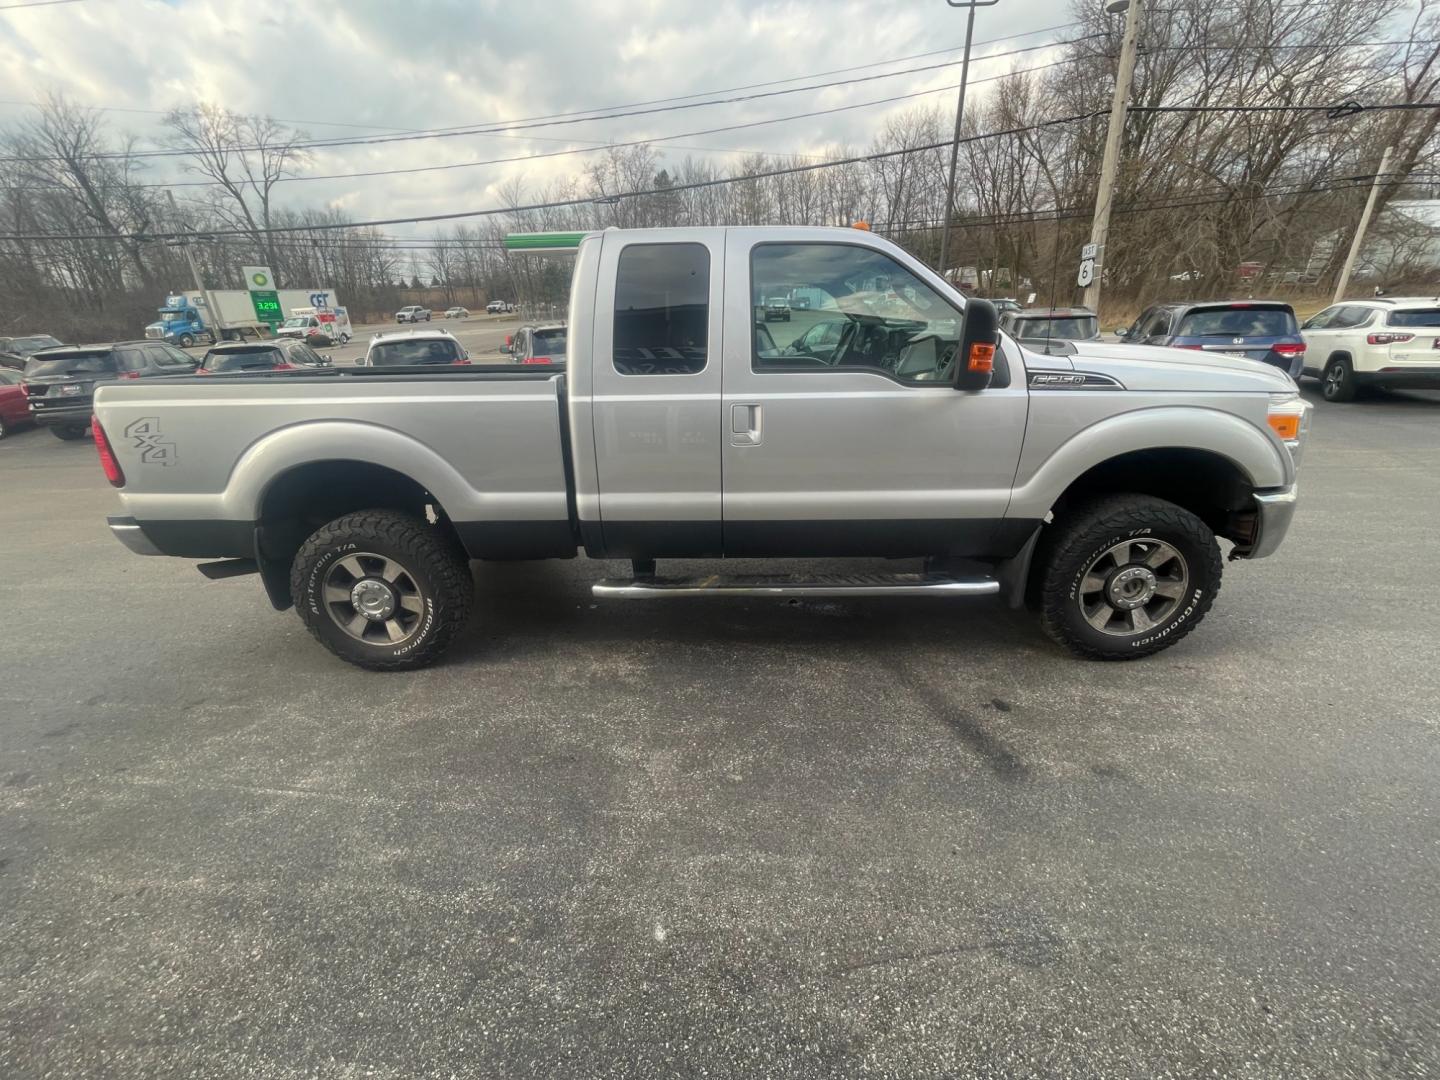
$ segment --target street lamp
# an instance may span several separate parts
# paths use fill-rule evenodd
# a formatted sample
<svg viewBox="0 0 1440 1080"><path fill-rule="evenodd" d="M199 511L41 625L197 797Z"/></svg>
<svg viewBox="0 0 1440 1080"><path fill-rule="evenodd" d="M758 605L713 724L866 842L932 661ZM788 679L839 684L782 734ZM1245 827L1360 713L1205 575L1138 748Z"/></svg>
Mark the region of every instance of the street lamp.
<svg viewBox="0 0 1440 1080"><path fill-rule="evenodd" d="M1000 0L946 0L951 7L963 7L968 9L967 25L954 131L949 166L945 209L942 226L941 246L938 264L938 271L943 278L947 266L951 218L954 210L958 148L961 137L970 57L976 8L980 6L992 6Z"/></svg>

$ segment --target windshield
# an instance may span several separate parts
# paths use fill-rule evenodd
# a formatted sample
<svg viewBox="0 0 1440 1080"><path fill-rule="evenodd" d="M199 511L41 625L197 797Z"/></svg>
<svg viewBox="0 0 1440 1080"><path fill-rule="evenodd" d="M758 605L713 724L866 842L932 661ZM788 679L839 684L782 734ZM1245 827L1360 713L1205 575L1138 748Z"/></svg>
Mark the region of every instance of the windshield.
<svg viewBox="0 0 1440 1080"><path fill-rule="evenodd" d="M449 364L461 359L461 352L456 342L444 339L423 339L416 340L385 342L372 347L369 354L369 363L374 366L395 366Z"/></svg>
<svg viewBox="0 0 1440 1080"><path fill-rule="evenodd" d="M285 328L298 328L307 326L309 322L308 317L291 317L284 320L282 326Z"/></svg>
<svg viewBox="0 0 1440 1080"><path fill-rule="evenodd" d="M1047 318L1018 320L1016 324L1016 336L1024 340L1051 338L1065 340L1083 340L1096 336L1099 321L1093 316Z"/></svg>
<svg viewBox="0 0 1440 1080"><path fill-rule="evenodd" d="M534 356L543 356L562 357L566 355L567 341L567 330L561 329L537 330L533 336Z"/></svg>
<svg viewBox="0 0 1440 1080"><path fill-rule="evenodd" d="M256 347L245 349L210 350L206 353L201 365L205 371L216 372L273 367L284 359L279 350L271 347Z"/></svg>
<svg viewBox="0 0 1440 1080"><path fill-rule="evenodd" d="M1397 327L1433 328L1440 327L1440 308L1400 310L1391 312L1387 321L1387 325Z"/></svg>
<svg viewBox="0 0 1440 1080"><path fill-rule="evenodd" d="M160 321L165 322L173 322L186 321L188 317L186 313L175 311L166 311L160 313Z"/></svg>
<svg viewBox="0 0 1440 1080"><path fill-rule="evenodd" d="M27 356L39 350L62 346L60 341L47 335L40 335L31 337L12 339L12 350L15 354Z"/></svg>
<svg viewBox="0 0 1440 1080"><path fill-rule="evenodd" d="M1234 336L1276 337L1296 335L1299 331L1291 309L1278 307L1262 308L1246 307L1206 309L1191 312L1182 319L1176 335L1183 337Z"/></svg>
<svg viewBox="0 0 1440 1080"><path fill-rule="evenodd" d="M100 375L113 374L116 370L115 355L109 351L96 353L68 353L57 356L49 355L28 360L24 373L27 378L42 377L55 377L71 375Z"/></svg>

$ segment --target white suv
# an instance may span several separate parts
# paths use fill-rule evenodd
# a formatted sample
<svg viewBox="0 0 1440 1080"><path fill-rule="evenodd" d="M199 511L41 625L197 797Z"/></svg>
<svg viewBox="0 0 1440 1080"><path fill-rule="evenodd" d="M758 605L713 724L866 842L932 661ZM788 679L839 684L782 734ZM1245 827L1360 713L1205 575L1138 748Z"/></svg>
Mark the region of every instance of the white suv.
<svg viewBox="0 0 1440 1080"><path fill-rule="evenodd" d="M1385 298L1345 301L1322 310L1303 324L1300 330L1306 344L1304 375L1321 379L1324 399L1336 402L1353 401L1360 386L1377 386L1400 389L1440 389L1440 300L1434 297L1412 298Z"/></svg>
<svg viewBox="0 0 1440 1080"><path fill-rule="evenodd" d="M399 367L467 365L471 363L468 354L447 329L395 331L375 334L368 345L365 356L358 362L359 366L376 367Z"/></svg>
<svg viewBox="0 0 1440 1080"><path fill-rule="evenodd" d="M418 305L410 305L400 310L396 315L396 323L416 323L423 320L427 322L431 320L432 314L430 310Z"/></svg>

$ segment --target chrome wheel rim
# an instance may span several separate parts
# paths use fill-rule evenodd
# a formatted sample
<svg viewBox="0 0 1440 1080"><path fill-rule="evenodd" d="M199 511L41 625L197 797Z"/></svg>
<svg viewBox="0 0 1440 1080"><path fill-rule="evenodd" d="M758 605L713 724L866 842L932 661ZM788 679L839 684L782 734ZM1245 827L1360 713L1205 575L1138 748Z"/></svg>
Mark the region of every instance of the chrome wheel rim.
<svg viewBox="0 0 1440 1080"><path fill-rule="evenodd" d="M321 588L323 604L331 620L350 637L367 645L390 646L400 644L413 637L422 625L424 598L414 577L402 564L391 558L373 553L356 552L337 560L326 572Z"/></svg>
<svg viewBox="0 0 1440 1080"><path fill-rule="evenodd" d="M1124 540L1108 548L1095 559L1082 575L1077 595L1081 615L1093 629L1110 636L1130 636L1148 631L1169 619L1187 595L1189 580L1188 565L1176 547L1155 539Z"/></svg>

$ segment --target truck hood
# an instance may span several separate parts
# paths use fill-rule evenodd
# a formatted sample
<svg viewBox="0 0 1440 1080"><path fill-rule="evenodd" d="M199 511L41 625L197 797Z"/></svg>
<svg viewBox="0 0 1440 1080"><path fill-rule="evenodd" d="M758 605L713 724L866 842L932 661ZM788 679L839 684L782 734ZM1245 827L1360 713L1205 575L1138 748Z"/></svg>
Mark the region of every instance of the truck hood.
<svg viewBox="0 0 1440 1080"><path fill-rule="evenodd" d="M1275 392L1295 391L1295 383L1285 371L1258 361L1211 352L1156 346L1146 346L1098 341L1073 342L1073 354L1051 356L1027 351L1025 357L1028 370L1074 370L1110 376L1132 390L1184 392Z"/></svg>

